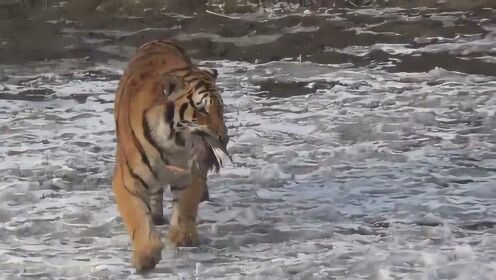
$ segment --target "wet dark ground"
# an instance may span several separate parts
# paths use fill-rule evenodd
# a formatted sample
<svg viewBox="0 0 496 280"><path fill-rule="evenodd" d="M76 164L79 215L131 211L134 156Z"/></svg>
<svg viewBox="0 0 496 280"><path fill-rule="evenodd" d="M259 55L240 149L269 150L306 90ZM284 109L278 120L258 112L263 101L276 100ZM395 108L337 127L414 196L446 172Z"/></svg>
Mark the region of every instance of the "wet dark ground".
<svg viewBox="0 0 496 280"><path fill-rule="evenodd" d="M98 14L60 15L55 11L35 16L0 18L0 178L0 274L2 279L141 279L129 265L130 247L110 191L110 178L113 168L115 142L112 109L116 84L134 48L149 40L164 38L178 40L200 64L217 68L226 108L226 117L233 142L228 146L235 163L210 179L212 201L202 204L199 223L202 247L188 250L165 249L157 271L145 277L149 279L420 279L425 280L458 279L496 279L496 189L493 184L496 178L496 13L495 9L452 10L433 8L402 9L398 8L337 8L312 14L297 10L279 13L276 6L265 13L220 15L206 14L188 16L151 12L125 18Z"/></svg>
<svg viewBox="0 0 496 280"><path fill-rule="evenodd" d="M111 59L124 60L131 55L135 47L147 41L159 38L173 39L181 42L192 56L199 59L244 61L260 63L290 59L326 64L351 63L358 66L388 65L389 71L414 72L424 72L439 67L449 70L475 74L496 75L492 61L487 61L484 57L495 55L491 42L495 40L493 33L496 23L495 10L488 8L479 8L467 11L443 10L428 8L403 9L399 8L371 9L354 9L340 8L315 11L313 15L304 16L301 10L289 10L284 13L276 13L269 9L263 14L251 14L233 15L229 18L206 13L195 16L176 17L165 13L153 11L134 17L119 17L111 13L107 14L98 12L66 16L61 11L28 16L24 19L15 18L0 20L0 63L11 64L65 58L75 58L98 62ZM380 48L379 44L395 44L407 49L408 53L388 51ZM453 50L448 44L465 41L466 45ZM366 52L342 51L347 48L368 48ZM470 47L472 41L484 40L487 44L480 44ZM422 49L433 45L440 48L432 51Z"/></svg>

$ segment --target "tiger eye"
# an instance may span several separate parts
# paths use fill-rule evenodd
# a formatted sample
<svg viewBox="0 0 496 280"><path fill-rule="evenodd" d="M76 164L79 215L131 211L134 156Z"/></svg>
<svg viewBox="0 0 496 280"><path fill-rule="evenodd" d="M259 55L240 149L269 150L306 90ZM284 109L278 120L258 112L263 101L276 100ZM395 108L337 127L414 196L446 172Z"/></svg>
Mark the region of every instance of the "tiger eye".
<svg viewBox="0 0 496 280"><path fill-rule="evenodd" d="M201 108L197 108L197 111L202 115L206 115L208 113L205 108L206 107L199 107Z"/></svg>

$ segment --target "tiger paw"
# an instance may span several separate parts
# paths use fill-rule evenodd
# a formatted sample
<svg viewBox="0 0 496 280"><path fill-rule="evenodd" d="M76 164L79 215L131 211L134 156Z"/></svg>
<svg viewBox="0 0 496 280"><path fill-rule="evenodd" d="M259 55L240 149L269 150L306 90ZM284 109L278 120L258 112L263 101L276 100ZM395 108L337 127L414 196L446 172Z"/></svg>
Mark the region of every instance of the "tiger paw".
<svg viewBox="0 0 496 280"><path fill-rule="evenodd" d="M177 247L195 247L199 245L198 235L195 224L187 226L180 225L182 226L176 225L170 227L169 234L169 239L171 243L172 243Z"/></svg>
<svg viewBox="0 0 496 280"><path fill-rule="evenodd" d="M162 242L158 233L153 232L150 237L146 242L139 243L135 243L134 248L132 262L133 266L136 268L137 272L146 272L154 269L156 265L161 259L161 251L164 247Z"/></svg>

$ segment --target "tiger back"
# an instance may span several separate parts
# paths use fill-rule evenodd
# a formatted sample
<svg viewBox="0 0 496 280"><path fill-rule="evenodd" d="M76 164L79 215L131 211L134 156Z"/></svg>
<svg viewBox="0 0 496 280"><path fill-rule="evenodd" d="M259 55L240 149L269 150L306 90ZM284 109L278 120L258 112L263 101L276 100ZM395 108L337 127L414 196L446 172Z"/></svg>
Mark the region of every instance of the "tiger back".
<svg viewBox="0 0 496 280"><path fill-rule="evenodd" d="M198 244L196 221L198 204L208 196L206 181L208 171L213 169L218 171L223 162L222 157L227 154L227 132L223 115L223 102L215 83L218 73L214 70L205 70L195 67L182 48L170 41L152 41L140 47L124 72L118 86L114 107L117 142L116 165L113 178L113 191L117 206L133 244L133 264L139 272L152 269L160 259L160 253L163 246L159 234L153 225L166 223L163 214L163 187L170 185L173 196L173 208L169 231L169 239L174 246L189 246Z"/></svg>

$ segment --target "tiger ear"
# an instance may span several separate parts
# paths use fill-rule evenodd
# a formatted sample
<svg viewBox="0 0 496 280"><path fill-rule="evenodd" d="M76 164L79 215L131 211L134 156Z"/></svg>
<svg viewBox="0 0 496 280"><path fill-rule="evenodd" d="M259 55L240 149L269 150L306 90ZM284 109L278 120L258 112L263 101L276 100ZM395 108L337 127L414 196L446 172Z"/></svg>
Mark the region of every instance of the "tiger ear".
<svg viewBox="0 0 496 280"><path fill-rule="evenodd" d="M173 74L165 74L162 78L163 92L166 97L169 97L175 93L181 91L185 88L185 84L183 80L177 76Z"/></svg>
<svg viewBox="0 0 496 280"><path fill-rule="evenodd" d="M206 68L202 68L202 70L210 74L215 80L218 76L218 71L216 69L212 68L208 68L204 67Z"/></svg>

